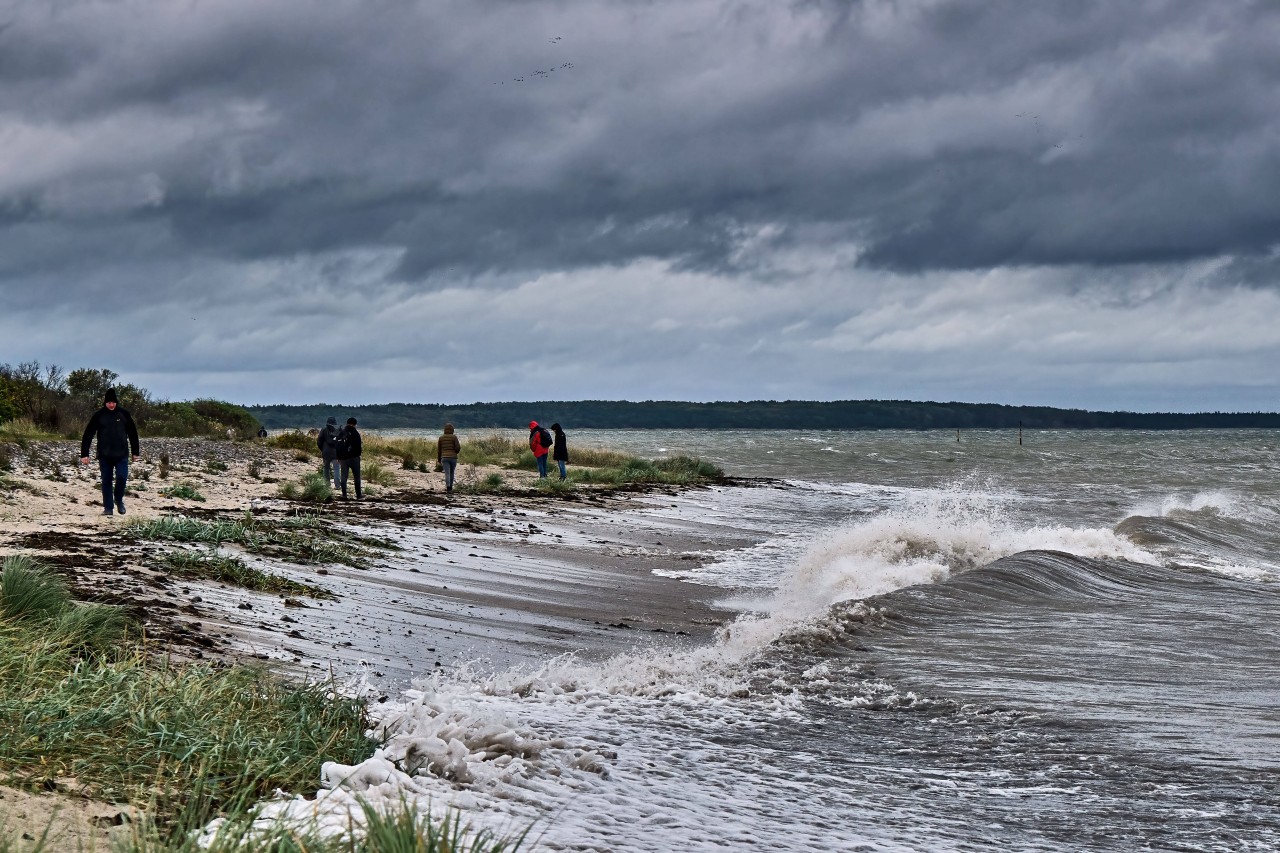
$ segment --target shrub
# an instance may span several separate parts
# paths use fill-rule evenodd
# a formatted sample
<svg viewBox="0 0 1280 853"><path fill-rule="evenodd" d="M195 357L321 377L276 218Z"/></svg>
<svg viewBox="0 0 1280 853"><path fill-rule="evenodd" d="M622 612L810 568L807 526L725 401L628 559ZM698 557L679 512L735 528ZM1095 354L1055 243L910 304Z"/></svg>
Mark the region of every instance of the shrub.
<svg viewBox="0 0 1280 853"><path fill-rule="evenodd" d="M225 434L227 428L231 428L243 436L255 435L261 425L253 415L241 406L222 401L210 399L198 399L187 404L211 424L212 430L220 437Z"/></svg>
<svg viewBox="0 0 1280 853"><path fill-rule="evenodd" d="M254 479L261 479L262 473L262 469L260 461L256 459L252 459L248 464L247 469L247 474Z"/></svg>
<svg viewBox="0 0 1280 853"><path fill-rule="evenodd" d="M13 467L13 446L7 443L0 443L0 472L5 472L12 471Z"/></svg>
<svg viewBox="0 0 1280 853"><path fill-rule="evenodd" d="M279 433L270 437L265 441L268 446L285 449L291 449L308 452L317 452L316 437L297 430L292 430Z"/></svg>

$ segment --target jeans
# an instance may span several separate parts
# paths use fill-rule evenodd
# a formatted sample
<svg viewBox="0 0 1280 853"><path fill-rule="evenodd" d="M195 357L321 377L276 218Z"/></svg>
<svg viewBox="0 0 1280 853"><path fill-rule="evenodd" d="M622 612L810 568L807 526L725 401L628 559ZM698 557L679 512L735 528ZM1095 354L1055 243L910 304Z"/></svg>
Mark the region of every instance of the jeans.
<svg viewBox="0 0 1280 853"><path fill-rule="evenodd" d="M107 460L99 459L103 505L105 510L111 510L113 505L122 507L125 492L129 460L127 456L116 460Z"/></svg>
<svg viewBox="0 0 1280 853"><path fill-rule="evenodd" d="M441 458L441 463L445 478L445 483L446 491L452 491L453 487L457 462L457 458Z"/></svg>
<svg viewBox="0 0 1280 853"><path fill-rule="evenodd" d="M566 460L556 460L556 463L559 469L560 480L565 480L567 476L566 469Z"/></svg>
<svg viewBox="0 0 1280 853"><path fill-rule="evenodd" d="M335 458L325 458L323 462L323 473L327 481L331 479L335 489L340 488L341 474L340 462Z"/></svg>
<svg viewBox="0 0 1280 853"><path fill-rule="evenodd" d="M343 498L347 497L347 489L348 471L354 472L354 487L357 500L362 498L360 466L360 457L351 459L343 460L335 463L340 469L341 474L340 479L340 486Z"/></svg>
<svg viewBox="0 0 1280 853"><path fill-rule="evenodd" d="M545 454L535 456L540 479L541 478L547 478L547 455Z"/></svg>

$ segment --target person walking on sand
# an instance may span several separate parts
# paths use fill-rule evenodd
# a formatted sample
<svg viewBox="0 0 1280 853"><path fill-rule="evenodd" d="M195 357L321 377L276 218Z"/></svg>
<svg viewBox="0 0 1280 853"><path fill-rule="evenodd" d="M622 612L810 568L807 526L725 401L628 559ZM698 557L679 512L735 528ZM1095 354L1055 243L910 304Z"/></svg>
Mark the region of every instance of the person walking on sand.
<svg viewBox="0 0 1280 853"><path fill-rule="evenodd" d="M360 458L362 454L362 438L356 427L358 421L352 417L347 419L346 424L336 440L336 456L341 474L340 488L343 501L348 499L347 485L349 472L354 472L354 489L356 500L362 500L362 490L360 466Z"/></svg>
<svg viewBox="0 0 1280 853"><path fill-rule="evenodd" d="M538 421L531 421L529 427L530 431L529 446L534 455L540 479L545 479L547 475L547 456L551 446L551 434L544 428L539 426Z"/></svg>
<svg viewBox="0 0 1280 853"><path fill-rule="evenodd" d="M443 470L445 477L445 489L447 493L452 493L456 469L461 447L459 438L455 434L453 423L445 423L443 433L437 440L437 460Z"/></svg>
<svg viewBox="0 0 1280 853"><path fill-rule="evenodd" d="M339 488L339 466L337 462L336 443L339 431L336 418L332 416L327 418L325 427L320 430L317 436L317 445L322 457L323 471L326 480L331 480L335 489Z"/></svg>
<svg viewBox="0 0 1280 853"><path fill-rule="evenodd" d="M127 512L123 500L125 493L130 458L136 462L140 454L138 430L130 413L119 405L115 388L106 390L103 406L90 419L82 437L81 448L81 465L89 464L90 444L97 438L97 458L100 466L103 515L110 516L116 511L123 515Z"/></svg>
<svg viewBox="0 0 1280 853"><path fill-rule="evenodd" d="M569 459L567 448L567 438L559 423L553 423L551 429L554 435L552 457L559 468L559 481L565 481L567 477L566 466Z"/></svg>

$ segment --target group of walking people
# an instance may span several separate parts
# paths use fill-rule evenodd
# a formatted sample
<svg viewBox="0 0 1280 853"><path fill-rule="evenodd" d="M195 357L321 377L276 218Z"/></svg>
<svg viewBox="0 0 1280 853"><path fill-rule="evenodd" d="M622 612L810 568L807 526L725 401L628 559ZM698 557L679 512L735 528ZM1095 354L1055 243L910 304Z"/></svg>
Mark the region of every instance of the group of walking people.
<svg viewBox="0 0 1280 853"><path fill-rule="evenodd" d="M103 406L91 416L82 436L80 464L89 465L90 449L95 439L97 460L99 464L104 515L126 514L124 501L130 460L137 461L140 455L139 437L136 425L129 411L120 407L116 390L112 388L105 392ZM346 501L348 497L348 482L353 480L355 499L363 498L360 465L364 442L353 416L340 428L335 417L330 416L317 436L317 446L322 458L324 476ZM557 465L561 482L567 478L567 438L559 423L553 423L549 431L536 421L530 421L528 442L541 480L548 477L548 455ZM453 491L461 443L452 423L447 423L436 443L438 463L444 474L446 493ZM265 429L260 429L258 436L265 437Z"/></svg>
<svg viewBox="0 0 1280 853"><path fill-rule="evenodd" d="M329 417L325 426L317 435L317 445L322 457L326 479L332 478L335 490L339 490L344 500L348 499L347 483L350 474L354 474L354 487L356 500L362 499L360 468L362 441L355 418L348 418L344 428L338 429L336 417ZM545 479L548 475L547 456L551 456L558 466L560 481L566 480L568 463L567 438L559 423L552 424L550 432L535 421L531 421L529 427L529 447L534 456L540 478ZM458 460L461 450L461 442L452 423L446 423L436 442L437 462L444 475L446 493L453 493Z"/></svg>
<svg viewBox="0 0 1280 853"><path fill-rule="evenodd" d="M345 426L339 429L336 417L330 416L317 436L317 446L322 458L324 477L333 482L333 488L340 491L343 500L348 500L348 478L353 474L355 498L362 500L362 489L360 463L363 446L362 437L357 428L357 419L353 417L347 419Z"/></svg>

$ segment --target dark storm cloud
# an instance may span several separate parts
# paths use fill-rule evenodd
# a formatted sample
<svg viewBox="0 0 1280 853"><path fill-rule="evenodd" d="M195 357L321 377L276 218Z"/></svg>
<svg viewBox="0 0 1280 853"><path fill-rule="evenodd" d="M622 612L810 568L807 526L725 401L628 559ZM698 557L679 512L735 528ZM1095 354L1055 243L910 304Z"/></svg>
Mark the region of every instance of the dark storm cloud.
<svg viewBox="0 0 1280 853"><path fill-rule="evenodd" d="M0 230L71 222L86 236L123 217L148 230L155 256L256 259L371 247L403 250L398 280L609 265L655 256L689 269L731 270L755 263L740 253L742 233L769 226L782 243L816 232L859 244L865 265L908 271L1023 265L1126 264L1267 253L1280 231L1280 58L1280 7L1267 3L1139 2L775 2L353 3L126 3L18 6L0 40L1 105L24 163L9 163L0 177ZM46 255L27 249L31 270L78 263L95 245L69 236Z"/></svg>

